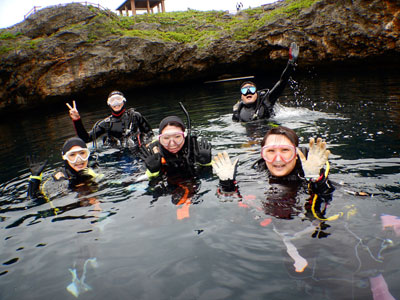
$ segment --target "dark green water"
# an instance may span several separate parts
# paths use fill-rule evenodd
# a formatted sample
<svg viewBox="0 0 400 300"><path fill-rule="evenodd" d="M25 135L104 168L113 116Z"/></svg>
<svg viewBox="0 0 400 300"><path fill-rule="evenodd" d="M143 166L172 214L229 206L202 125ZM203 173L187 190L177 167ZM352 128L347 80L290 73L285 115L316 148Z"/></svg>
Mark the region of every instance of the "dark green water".
<svg viewBox="0 0 400 300"><path fill-rule="evenodd" d="M231 122L231 109L238 96L238 82L143 90L127 95L128 104L146 116L155 129L163 117L172 114L183 115L177 103L182 100L191 114L193 131L211 140L214 154L223 150L239 157L238 178L241 194L255 205L246 208L238 206L237 198L223 199L216 196L217 181L215 177L202 179L189 208L189 218L177 219L180 206L175 205L171 194L153 195L146 190L147 183L128 184L141 174L128 158L115 160L118 154L101 150L99 159L106 178L97 191L85 196L75 193L52 200L52 204L62 212L55 216L49 202L39 205L26 200L25 193L29 174L25 164L26 154L35 153L50 158L46 173L60 165L60 148L65 139L75 133L64 104L4 119L0 123L0 222L0 299L74 299L66 288L72 281L70 270L75 269L80 279L86 262L85 283L92 289L79 293L80 299L311 299L372 299L368 278L382 273L393 296L400 300L399 275L400 239L392 229L382 229L381 214L400 216L400 77L393 74L361 74L315 75L298 78L280 99L273 122L296 129L304 146L310 137L320 136L326 139L332 152L330 177L337 186L328 215L344 212L344 217L327 223L330 227L323 229L300 216L291 220L274 220L267 226L260 226L260 222L268 217L260 207L266 196L267 182L249 166L259 157L259 143L268 128L267 122L246 125ZM77 104L87 129L109 113L104 96ZM285 244L289 240L309 263L304 272L295 272L292 259L287 255ZM363 191L373 195L366 197L354 196L347 191ZM328 233L327 238L313 238L312 234L319 230ZM266 87L274 82L258 78L258 86ZM96 257L96 265L88 263Z"/></svg>

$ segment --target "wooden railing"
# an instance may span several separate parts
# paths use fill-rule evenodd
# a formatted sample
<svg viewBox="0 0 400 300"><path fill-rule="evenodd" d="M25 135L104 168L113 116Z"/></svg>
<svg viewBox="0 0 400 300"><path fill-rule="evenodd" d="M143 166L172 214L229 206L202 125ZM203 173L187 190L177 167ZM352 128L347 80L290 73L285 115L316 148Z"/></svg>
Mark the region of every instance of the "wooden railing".
<svg viewBox="0 0 400 300"><path fill-rule="evenodd" d="M24 19L25 19L30 15L34 13L39 9L37 8L41 8L41 6L34 6L25 16L24 14Z"/></svg>
<svg viewBox="0 0 400 300"><path fill-rule="evenodd" d="M98 4L93 3L86 1L82 2L71 2L74 3L78 3L86 5L86 6L89 5L96 7L102 10L109 10ZM42 6L34 6L25 16L24 14L24 19L25 19L32 14L36 13L41 7ZM63 4L58 4L61 5L67 5L72 3L65 3Z"/></svg>

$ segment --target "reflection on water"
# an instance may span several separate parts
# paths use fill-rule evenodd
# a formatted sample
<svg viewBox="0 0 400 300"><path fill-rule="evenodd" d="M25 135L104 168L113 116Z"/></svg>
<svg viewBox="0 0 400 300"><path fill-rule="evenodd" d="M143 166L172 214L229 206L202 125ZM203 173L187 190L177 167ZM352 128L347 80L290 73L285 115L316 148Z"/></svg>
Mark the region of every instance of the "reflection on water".
<svg viewBox="0 0 400 300"><path fill-rule="evenodd" d="M148 187L147 182L139 180L144 170L138 161L125 153L113 150L99 150L98 159L105 177L97 190L84 195L75 192L42 204L25 198L28 174L24 156L33 152L49 159L46 175L60 164L60 148L65 139L73 134L73 126L66 107L58 106L44 115L36 114L2 120L0 142L0 223L1 227L0 276L0 299L74 297L105 299L293 299L372 299L369 279L382 273L392 294L399 299L399 237L393 227L383 228L398 220L384 215L400 216L399 198L400 194L400 99L399 78L390 74L367 75L348 74L337 77L296 78L280 99L274 119L247 124L232 123L231 110L238 97L239 82L185 86L176 89L144 90L127 93L128 104L146 116L156 132L160 120L167 115L176 114L185 118L177 102L182 101L191 114L194 133L211 140L214 153L224 150L239 158L238 178L244 206L235 198L224 201L216 196L216 177L205 177L187 185L177 185ZM307 145L309 137L320 136L326 139L332 152L330 177L338 186L327 215L344 214L339 220L315 224L300 214L290 220L281 220L265 215L266 181L252 170L251 165L259 156L259 144L266 131L276 123L296 129L302 145ZM95 99L87 103L77 98L78 109L87 128L109 113L104 100ZM295 259L307 265L303 272L296 272ZM356 196L361 190L370 196ZM258 78L258 86L264 86L262 78ZM300 211L305 199L299 203Z"/></svg>

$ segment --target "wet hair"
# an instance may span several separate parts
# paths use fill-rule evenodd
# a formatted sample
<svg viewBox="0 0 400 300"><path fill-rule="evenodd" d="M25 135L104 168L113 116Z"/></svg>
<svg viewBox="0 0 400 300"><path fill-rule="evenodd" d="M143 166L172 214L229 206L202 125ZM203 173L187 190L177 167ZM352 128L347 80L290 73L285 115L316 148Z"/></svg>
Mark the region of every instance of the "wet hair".
<svg viewBox="0 0 400 300"><path fill-rule="evenodd" d="M162 131L166 126L170 125L171 126L176 126L182 129L182 131L185 131L185 126L183 122L179 117L175 116L168 116L161 121L159 127L159 133L160 135Z"/></svg>
<svg viewBox="0 0 400 300"><path fill-rule="evenodd" d="M262 148L265 144L267 139L270 135L282 135L288 138L292 144L296 147L298 147L299 143L299 139L295 131L287 127L282 126L278 126L269 130L265 135L262 141L261 146Z"/></svg>
<svg viewBox="0 0 400 300"><path fill-rule="evenodd" d="M257 88L255 83L251 81L246 81L242 83L240 87L241 88L246 85L251 85Z"/></svg>

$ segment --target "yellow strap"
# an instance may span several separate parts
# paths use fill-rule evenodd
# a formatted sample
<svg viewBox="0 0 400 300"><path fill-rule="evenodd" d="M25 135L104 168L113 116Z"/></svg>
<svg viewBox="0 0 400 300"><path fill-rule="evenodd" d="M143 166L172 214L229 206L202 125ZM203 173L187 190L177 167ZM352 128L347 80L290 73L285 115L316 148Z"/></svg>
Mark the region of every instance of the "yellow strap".
<svg viewBox="0 0 400 300"><path fill-rule="evenodd" d="M158 176L159 176L160 172L161 171L153 172L155 173L150 172L147 168L146 171L146 173L145 173L148 179L154 178Z"/></svg>
<svg viewBox="0 0 400 300"><path fill-rule="evenodd" d="M316 201L319 195L315 194L313 199L311 209L313 214L316 219L323 221L332 221L336 220L340 217L343 216L343 212L341 212L338 214L331 216L327 218L321 218L316 214L315 207Z"/></svg>
<svg viewBox="0 0 400 300"><path fill-rule="evenodd" d="M38 176L31 175L29 178L30 179L36 179L40 181L42 181L42 173Z"/></svg>
<svg viewBox="0 0 400 300"><path fill-rule="evenodd" d="M49 203L51 207L52 208L55 215L57 215L57 213L59 210L58 208L54 206L54 205L47 195L46 194L44 190L44 188L45 184L52 178L47 179L42 185L41 188L41 192L45 199L47 203Z"/></svg>
<svg viewBox="0 0 400 300"><path fill-rule="evenodd" d="M326 161L326 166L325 175L324 173L325 178L327 178L330 170L330 166L329 161Z"/></svg>

